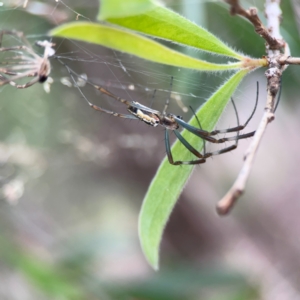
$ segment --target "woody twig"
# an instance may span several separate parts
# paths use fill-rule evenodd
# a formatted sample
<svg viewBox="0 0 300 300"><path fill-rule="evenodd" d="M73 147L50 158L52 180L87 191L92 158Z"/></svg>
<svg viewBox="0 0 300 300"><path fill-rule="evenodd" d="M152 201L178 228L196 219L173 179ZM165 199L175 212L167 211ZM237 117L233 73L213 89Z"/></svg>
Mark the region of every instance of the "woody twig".
<svg viewBox="0 0 300 300"><path fill-rule="evenodd" d="M251 8L247 11L241 7L238 0L225 0L230 6L232 15L241 15L250 21L253 25L256 31L266 42L266 58L268 62L268 68L265 74L267 78L267 99L264 113L253 139L245 154L243 166L236 180L231 188L223 198L217 203L217 212L221 215L226 215L233 207L237 200L244 192L246 183L252 167L255 156L268 124L274 119L275 99L279 91L281 82L281 77L288 64L300 64L300 58L291 58L289 48L288 46L280 34L279 28L281 19L280 0L266 0L265 7L265 12L267 20L267 28L263 25L257 14L257 8Z"/></svg>

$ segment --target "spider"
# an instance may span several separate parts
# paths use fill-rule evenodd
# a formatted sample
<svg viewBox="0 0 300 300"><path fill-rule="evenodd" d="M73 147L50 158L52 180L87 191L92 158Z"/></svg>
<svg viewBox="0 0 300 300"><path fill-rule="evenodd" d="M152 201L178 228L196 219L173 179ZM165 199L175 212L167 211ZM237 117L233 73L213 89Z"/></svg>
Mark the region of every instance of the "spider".
<svg viewBox="0 0 300 300"><path fill-rule="evenodd" d="M27 88L38 82L43 83L47 80L51 70L51 66L48 58L55 54L53 47L56 45L47 41L40 41L36 42L36 45L44 48L43 56L38 56L22 32L11 30L2 30L0 33L0 52L9 53L13 53L12 56L5 57L5 61L0 64L4 67L0 67L0 86L7 84L9 84L19 89ZM8 47L2 47L3 35L9 35L15 37L23 43L23 45L19 45ZM27 77L33 77L33 79L24 84L19 84L15 81Z"/></svg>
<svg viewBox="0 0 300 300"><path fill-rule="evenodd" d="M162 112L153 109L134 101L129 101L115 95L103 87L98 86L87 80L85 82L104 94L127 106L128 114L123 114L114 112L98 106L90 102L83 93L76 83L74 76L79 76L73 70L60 60L59 60L66 68L75 86L79 91L81 95L89 105L89 106L98 111L117 117L128 119L139 120L153 127L160 125L165 128L165 146L168 159L170 164L175 165L192 165L204 163L208 157L228 152L237 148L238 144L238 140L250 137L254 135L255 131L240 135L239 132L244 129L252 118L256 110L258 101L259 91L259 87L257 82L257 94L254 108L251 114L247 120L243 125L240 125L237 110L233 99L231 99L237 119L237 125L238 126L222 130L215 130L210 132L203 130L197 117L199 128L193 126L187 123L179 116L166 112L169 104L169 97L167 100L164 108ZM175 135L184 146L188 150L195 155L198 159L187 161L174 161L171 149L169 135L169 131L173 131ZM202 154L191 145L181 134L178 130L180 126L200 138L204 140L204 154ZM205 141L212 143L223 143L229 141L235 141L235 144L232 145L213 152L206 153L205 146ZM212 137L221 133L231 133L237 131L237 135L229 137L219 138Z"/></svg>

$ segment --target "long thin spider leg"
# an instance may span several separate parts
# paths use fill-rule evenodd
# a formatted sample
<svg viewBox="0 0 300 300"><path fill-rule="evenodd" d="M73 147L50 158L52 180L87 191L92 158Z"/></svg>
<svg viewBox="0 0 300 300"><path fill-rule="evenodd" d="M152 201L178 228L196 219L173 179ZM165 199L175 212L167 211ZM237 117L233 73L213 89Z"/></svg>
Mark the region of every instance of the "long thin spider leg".
<svg viewBox="0 0 300 300"><path fill-rule="evenodd" d="M239 136L239 130L236 137L235 138L235 144L228 147L223 148L223 149L207 153L206 154L206 150L204 150L204 155L203 155L192 146L177 130L174 130L174 133L179 140L185 147L188 150L200 159L188 161L174 161L173 156L171 150L168 129L165 129L165 138L166 150L169 162L174 165L193 165L198 164L205 163L206 159L207 158L215 155L219 155L233 150L237 148L238 144ZM237 121L237 127L241 126L240 125L238 112L235 104L233 99L231 99L232 103L235 113ZM201 125L199 120L192 108L191 108L195 115L200 128L201 128ZM205 140L204 142L203 140L204 144L205 146Z"/></svg>
<svg viewBox="0 0 300 300"><path fill-rule="evenodd" d="M13 81L10 80L9 84L12 86L13 86L19 89L23 89L29 87L33 85L39 81L39 77L37 77L27 83L25 84L17 84ZM1 86L1 82L0 84Z"/></svg>
<svg viewBox="0 0 300 300"><path fill-rule="evenodd" d="M200 153L183 138L180 133L176 130L174 130L174 132L176 136L185 147L196 156L200 158L200 159L193 160L189 161L174 161L173 156L171 150L169 139L168 129L165 129L165 143L167 155L170 164L175 165L193 165L205 163L207 158L229 152L237 148L237 144L232 145L213 152L205 153L205 156Z"/></svg>
<svg viewBox="0 0 300 300"><path fill-rule="evenodd" d="M226 133L239 131L244 129L248 124L253 117L256 111L258 103L259 95L259 82L257 82L257 88L256 99L254 107L251 114L247 120L243 125L240 125L235 127L222 130L215 130L211 132L210 131L210 135L215 135L221 133Z"/></svg>
<svg viewBox="0 0 300 300"><path fill-rule="evenodd" d="M196 114L196 113L192 107L191 105L190 108L192 111L195 117L200 129L202 130L202 127L199 119L197 115ZM203 143L203 151L205 157L206 151L206 140L202 139Z"/></svg>
<svg viewBox="0 0 300 300"><path fill-rule="evenodd" d="M96 89L100 91L101 93L105 94L110 97L122 103L127 105L128 107L131 106L132 103L131 102L124 99L115 95L102 87L101 87L90 82L84 78L84 79L87 83L88 84L92 86ZM59 59L58 59L61 64L63 64L71 76L71 74L73 74L78 77L80 78L82 77L75 72L68 66L62 61Z"/></svg>
<svg viewBox="0 0 300 300"><path fill-rule="evenodd" d="M196 156L200 158L203 158L203 155L198 151L184 138L183 137L178 131L179 130L174 130L174 133L176 136L185 147L192 153Z"/></svg>
<svg viewBox="0 0 300 300"><path fill-rule="evenodd" d="M233 137L235 141L235 144L231 145L232 146L227 147L208 153L205 154L205 158L211 157L212 156L224 154L234 150L238 147L238 143L240 138L240 130L238 130L237 133L238 134L234 137ZM235 112L237 124L236 128L240 128L240 124L238 112L234 101L232 97L231 100ZM247 124L253 115L253 112L252 114L248 120L246 122ZM255 110L257 105L257 101L255 107L254 112ZM258 97L257 98L258 100Z"/></svg>
<svg viewBox="0 0 300 300"><path fill-rule="evenodd" d="M0 69L0 72L6 74L6 75L15 76L22 74L20 73L12 72L11 70L5 69Z"/></svg>
<svg viewBox="0 0 300 300"><path fill-rule="evenodd" d="M166 127L165 130L165 143L166 151L169 162L169 163L174 165L174 163L173 156L172 156L170 144L169 137L168 129Z"/></svg>
<svg viewBox="0 0 300 300"><path fill-rule="evenodd" d="M206 159L210 157L223 154L231 151L236 149L237 147L237 145L235 144L233 145L232 145L228 147L222 148L222 149L207 153L204 155L204 159Z"/></svg>
<svg viewBox="0 0 300 300"><path fill-rule="evenodd" d="M174 117L174 118L178 124L192 133L201 138L209 142L214 143L223 143L227 141L235 141L237 138L237 136L229 137L228 137L217 139L211 136L210 137L210 132L197 128L187 123L179 118L175 116ZM238 136L238 139L244 139L253 136L255 133L255 131L252 132L244 134ZM241 131L240 126L236 127L235 126L236 131ZM224 133L227 131L223 131L219 133Z"/></svg>
<svg viewBox="0 0 300 300"><path fill-rule="evenodd" d="M26 54L22 53L21 54L13 56L5 57L4 60L12 59L11 63L14 64L15 64L15 61L13 60L20 60L20 64L21 62L25 62L25 64L27 60L29 62L33 62L36 60L33 57L25 55ZM1 66L3 64L7 64L10 62L8 61L6 62L1 62Z"/></svg>
<svg viewBox="0 0 300 300"><path fill-rule="evenodd" d="M39 58L41 57L37 54L36 54L31 45L25 37L23 33L23 32L12 30L2 30L0 33L0 51L1 51L3 37L5 35L17 36L25 45L15 46L17 51L19 49L17 48L18 46L20 51L20 49L24 49L35 58ZM6 49L4 48L2 48L2 49ZM20 48L21 47L23 48Z"/></svg>
<svg viewBox="0 0 300 300"><path fill-rule="evenodd" d="M217 140L220 144L220 142L233 141L235 140L236 142L236 148L238 144L238 140L248 138L254 136L254 135L256 131L254 131L244 134L240 135L240 130L244 129L252 118L256 110L258 102L258 81L257 83L257 95L254 109L252 112L252 113L244 125L240 126L239 123L239 118L237 110L235 103L231 97L231 99L235 112L238 126L237 126L233 128L239 129L236 136L225 138ZM226 133L226 131L223 132ZM223 151L222 153L224 153Z"/></svg>
<svg viewBox="0 0 300 300"><path fill-rule="evenodd" d="M101 111L105 112L112 115L135 120L137 119L141 120L145 123L154 127L159 124L159 119L158 115L162 114L158 111L152 109L137 102L133 101L127 101L127 100L117 96L105 89L101 87L96 85L85 78L84 79L86 83L95 88L99 90L101 93L105 94L127 106L127 110L132 114L132 116L125 114L121 114L112 112L102 108L93 104L85 98L88 104L95 109ZM59 61L63 64L67 70L73 81L75 86L79 88L73 76L73 73L77 78L82 78L82 77L75 72L70 67L60 60Z"/></svg>
<svg viewBox="0 0 300 300"><path fill-rule="evenodd" d="M237 134L237 136L231 138L234 138L231 140L235 140L235 144L232 145L228 147L215 151L205 154L204 157L205 159L209 157L226 153L231 151L237 148L238 146L238 142L241 136L240 135L240 131L238 131ZM234 109L236 116L237 123L237 127L235 128L239 128L239 117L237 109L234 101L232 97L231 99ZM250 133L245 134L246 137L249 137L249 134L254 135L255 131Z"/></svg>
<svg viewBox="0 0 300 300"><path fill-rule="evenodd" d="M243 139L248 138L254 136L254 135L256 131L254 131L244 134L240 134L238 137L238 139ZM278 98L276 105L274 109L274 113L275 112L278 106L281 95L281 86L279 91ZM231 138L226 138L226 141L231 141L236 139L236 137L229 137ZM248 123L249 121L252 117L254 113L255 109L252 114L248 120ZM257 101L256 99L256 103L255 108L257 105Z"/></svg>
<svg viewBox="0 0 300 300"><path fill-rule="evenodd" d="M282 78L280 81L280 89L279 89L277 101L274 109L274 113L276 111L279 104L281 98L282 86Z"/></svg>
<svg viewBox="0 0 300 300"><path fill-rule="evenodd" d="M106 113L107 114L117 117L125 118L128 119L132 119L136 120L139 118L137 118L133 115L122 114L116 113L100 107L91 103L83 93L82 91L76 82L76 81L73 75L70 72L70 76L73 82L75 87L77 88L81 95L89 105L91 107L95 110Z"/></svg>
<svg viewBox="0 0 300 300"><path fill-rule="evenodd" d="M31 72L33 71L29 71L15 76L14 76L3 81L0 81L0 86L2 86L21 78L28 77L37 76ZM38 78L37 82L39 80Z"/></svg>
<svg viewBox="0 0 300 300"><path fill-rule="evenodd" d="M110 97L118 101L119 102L126 104L128 106L132 105L131 104L130 102L124 99L113 94L104 88L96 85L94 85L90 83L89 84L91 85L96 89L100 91L101 93L105 94Z"/></svg>
<svg viewBox="0 0 300 300"><path fill-rule="evenodd" d="M16 36L22 40L24 44L26 44L30 49L31 47L31 45L30 44L24 36L23 32L14 30L1 30L0 33L0 48L2 45L2 40L4 35L7 35Z"/></svg>
<svg viewBox="0 0 300 300"><path fill-rule="evenodd" d="M0 72L7 74L16 72L17 71L32 70L32 65L20 65L16 66L12 66L8 68L0 68ZM19 74L21 74L20 72Z"/></svg>
<svg viewBox="0 0 300 300"><path fill-rule="evenodd" d="M210 136L202 135L198 130L186 123L187 124L182 125L182 126L194 134L207 141L213 143L218 144L223 143L229 141L234 141L237 139L243 139L251 137L255 134L255 131L248 133L234 136L230 137L226 137L218 139L214 138ZM186 126L187 125L189 126Z"/></svg>
<svg viewBox="0 0 300 300"><path fill-rule="evenodd" d="M3 76L0 82L0 86L7 84L9 84L17 88L22 89L29 87L38 82L42 83L46 81L48 77L51 70L51 66L48 58L54 54L54 49L51 47L55 45L45 41L41 43L44 48L44 52L43 57L35 53L32 47L22 32L17 31L13 30L2 30L0 33L0 52L5 53L10 51L13 55L4 55L4 61L0 65L7 66L6 68L0 68L0 72L9 75L9 77ZM8 47L2 47L4 35L10 35L16 39L20 43L24 43L21 45L14 46ZM36 77L28 82L24 84L19 84L14 81L21 79L27 77Z"/></svg>
<svg viewBox="0 0 300 300"><path fill-rule="evenodd" d="M166 127L165 130L165 144L167 156L170 164L175 165L193 165L198 164L205 163L205 159L203 158L197 160L187 161L174 161L173 156L171 151L171 147L170 145L168 129ZM177 130L174 130L174 133L187 149L197 156L200 157L202 157L202 155L187 142L180 134Z"/></svg>
<svg viewBox="0 0 300 300"><path fill-rule="evenodd" d="M0 74L0 83L2 79L3 80L6 81L7 80L7 76L6 78L3 74Z"/></svg>
<svg viewBox="0 0 300 300"><path fill-rule="evenodd" d="M211 132L206 131L195 127L176 117L174 117L179 124L184 128L188 130L194 134L205 140L212 143L223 143L227 141L231 141L236 140L237 136L230 137L218 139L211 137L214 135L221 133L226 133L239 131L243 129L247 126L249 122L252 118L256 110L258 104L259 92L259 85L257 81L257 92L255 104L254 108L251 114L247 120L244 125L240 125L235 127L223 130L215 130ZM238 139L244 139L250 137L252 137L255 133L255 131L248 133L240 135L239 135Z"/></svg>
<svg viewBox="0 0 300 300"><path fill-rule="evenodd" d="M28 47L23 45L18 45L20 46L14 46L2 48L0 48L0 52L12 51L21 50L28 50Z"/></svg>
<svg viewBox="0 0 300 300"><path fill-rule="evenodd" d="M180 118L173 116L177 123L184 128L197 136L206 140L213 143L216 143L216 139L212 137L209 136L209 132L206 131L195 127L187 123Z"/></svg>
<svg viewBox="0 0 300 300"><path fill-rule="evenodd" d="M169 136L166 128L165 135L165 137L166 149L168 157L170 163L174 165L192 165L204 163L206 159L212 156L223 154L231 151L237 148L238 144L239 136L239 132L238 130L237 136L234 137L235 144L232 145L228 147L223 148L219 150L207 153L206 154L206 150L203 155L197 151L177 130L173 130L176 136L185 147L192 153L200 159L196 160L186 161L174 161L171 151L169 141ZM231 99L234 109L236 115L237 123L237 127L239 127L239 118L236 106L233 99ZM199 119L197 118L198 123L200 128L201 127Z"/></svg>
<svg viewBox="0 0 300 300"><path fill-rule="evenodd" d="M237 128L241 127L240 126L239 117L237 109L234 101L232 97L231 100L235 113L237 122ZM237 130L237 134L235 142L235 144L231 146L234 148L232 150L236 148L237 148L239 139L240 129L238 132ZM249 121L252 117L251 115L250 118L245 122L248 123ZM252 114L253 116L253 113Z"/></svg>
<svg viewBox="0 0 300 300"><path fill-rule="evenodd" d="M0 52L14 51L16 52L18 51L19 53L19 50L26 51L31 55L35 58L33 59L40 59L41 57L37 54L30 48L26 46L22 45L18 45L20 46L14 46L10 47L0 48ZM26 57L29 58L29 56Z"/></svg>

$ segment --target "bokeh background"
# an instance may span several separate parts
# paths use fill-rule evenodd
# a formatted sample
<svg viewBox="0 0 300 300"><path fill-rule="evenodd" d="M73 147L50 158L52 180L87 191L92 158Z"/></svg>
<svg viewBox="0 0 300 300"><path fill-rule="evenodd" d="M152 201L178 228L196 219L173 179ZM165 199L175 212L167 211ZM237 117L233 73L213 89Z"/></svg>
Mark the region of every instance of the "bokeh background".
<svg viewBox="0 0 300 300"><path fill-rule="evenodd" d="M206 164L196 167L175 208L166 228L161 248L160 271L156 272L151 269L143 256L138 239L138 216L144 195L165 153L163 128L152 128L140 122L118 119L92 110L72 83L66 68L53 58L51 76L53 80L48 94L43 85L37 84L27 89L18 90L8 85L0 88L0 300L64 299L177 299L234 300L266 299L278 300L300 299L300 202L299 67L292 66L284 73L282 97L274 122L269 126L259 150L245 193L229 217L221 218L215 213L215 205L232 185L242 165L243 155L251 140L241 141L237 150L208 160ZM174 76L172 99L169 111L181 115L187 120L192 116L191 111L184 113L175 100L175 95L180 96L184 105L197 109L229 74L207 74L150 63L130 56L103 48L66 40L55 40L57 52L72 69L121 96L161 110L170 92L170 76ZM95 1L70 0L58 1L28 1L27 7L23 8L24 1L1 1L0 14L0 28L24 31L30 43L48 38L47 32L59 24L76 19L95 21L99 3ZM171 0L166 2L167 6L208 29L230 45L254 57L264 55L264 42L255 34L251 25L238 17L231 17L225 4L217 1ZM259 107L247 131L255 129L263 113L266 85L263 69L246 77L234 96L240 119L246 121L254 104L256 81L260 83ZM289 42L293 56L300 56L300 6L297 1L287 0L282 3L283 16L282 35ZM124 108L88 86L80 88L90 101L114 111L125 112ZM236 123L233 108L229 105L217 128L233 127ZM258 6L262 20L263 1L242 1L243 7ZM174 45L167 44L175 49L212 60L210 56Z"/></svg>

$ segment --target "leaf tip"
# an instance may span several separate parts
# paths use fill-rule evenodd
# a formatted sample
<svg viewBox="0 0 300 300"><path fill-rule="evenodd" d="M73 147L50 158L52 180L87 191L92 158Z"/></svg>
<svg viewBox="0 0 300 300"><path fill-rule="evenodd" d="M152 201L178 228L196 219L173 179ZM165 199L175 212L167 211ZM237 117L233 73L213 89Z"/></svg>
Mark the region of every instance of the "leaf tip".
<svg viewBox="0 0 300 300"><path fill-rule="evenodd" d="M142 215L140 212L139 223L139 236L141 248L148 263L155 271L159 271L159 247L156 242L152 241L154 240L150 238L151 233L144 230L142 225L144 218L140 215Z"/></svg>
<svg viewBox="0 0 300 300"><path fill-rule="evenodd" d="M141 247L145 257L148 263L153 269L154 271L158 271L159 269L159 258L158 254L153 247L149 246L147 247L141 238L140 237L141 243ZM154 249L149 249L152 248Z"/></svg>
<svg viewBox="0 0 300 300"><path fill-rule="evenodd" d="M149 256L144 252L146 258L148 262L153 269L155 271L159 271L159 262L158 255Z"/></svg>

